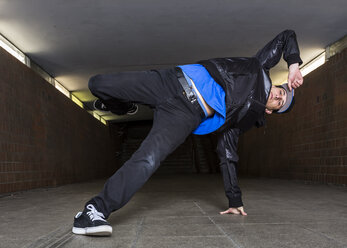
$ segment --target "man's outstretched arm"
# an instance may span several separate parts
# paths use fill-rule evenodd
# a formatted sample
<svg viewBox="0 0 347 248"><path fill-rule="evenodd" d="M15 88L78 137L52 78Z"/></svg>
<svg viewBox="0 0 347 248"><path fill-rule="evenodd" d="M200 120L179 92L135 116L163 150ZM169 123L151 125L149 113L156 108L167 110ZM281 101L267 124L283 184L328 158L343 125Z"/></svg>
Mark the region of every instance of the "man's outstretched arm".
<svg viewBox="0 0 347 248"><path fill-rule="evenodd" d="M222 174L224 185L226 195L229 201L229 208L225 211L219 214L226 214L226 213L247 215L243 208L242 196L241 191L238 185L236 166L239 158L237 154L237 147L238 139L240 131L237 129L231 129L227 130L219 136L216 150L220 160L220 169Z"/></svg>
<svg viewBox="0 0 347 248"><path fill-rule="evenodd" d="M266 44L263 48L259 50L255 56L260 62L263 68L268 71L276 65L280 60L283 53L283 59L288 63L288 67L292 64L298 63L298 65L302 65L302 61L300 57L300 52L295 32L292 30L285 30L279 34L272 40Z"/></svg>
<svg viewBox="0 0 347 248"><path fill-rule="evenodd" d="M279 34L272 40L266 44L263 48L259 50L255 56L259 61L264 69L268 71L276 65L280 60L283 53L283 58L287 63L289 71L288 76L288 86L290 90L295 89L300 86L301 86L303 82L303 78L298 67L303 63L300 57L300 52L295 32L292 30L285 30Z"/></svg>

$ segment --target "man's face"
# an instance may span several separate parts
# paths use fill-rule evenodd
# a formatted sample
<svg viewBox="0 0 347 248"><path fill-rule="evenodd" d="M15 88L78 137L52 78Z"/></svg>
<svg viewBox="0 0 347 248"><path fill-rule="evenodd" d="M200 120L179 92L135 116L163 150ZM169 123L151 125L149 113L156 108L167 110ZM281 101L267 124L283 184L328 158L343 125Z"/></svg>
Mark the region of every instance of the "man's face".
<svg viewBox="0 0 347 248"><path fill-rule="evenodd" d="M274 86L272 86L270 93L270 95L266 104L266 113L271 114L273 110L278 110L285 104L286 100L286 92L283 88Z"/></svg>

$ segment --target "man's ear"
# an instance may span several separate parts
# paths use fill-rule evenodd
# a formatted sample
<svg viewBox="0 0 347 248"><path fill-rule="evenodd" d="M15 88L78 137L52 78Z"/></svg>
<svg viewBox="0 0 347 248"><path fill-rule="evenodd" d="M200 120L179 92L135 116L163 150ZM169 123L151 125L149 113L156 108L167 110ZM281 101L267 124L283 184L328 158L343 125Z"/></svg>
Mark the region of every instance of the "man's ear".
<svg viewBox="0 0 347 248"><path fill-rule="evenodd" d="M272 110L270 110L266 108L265 111L267 114L272 114Z"/></svg>

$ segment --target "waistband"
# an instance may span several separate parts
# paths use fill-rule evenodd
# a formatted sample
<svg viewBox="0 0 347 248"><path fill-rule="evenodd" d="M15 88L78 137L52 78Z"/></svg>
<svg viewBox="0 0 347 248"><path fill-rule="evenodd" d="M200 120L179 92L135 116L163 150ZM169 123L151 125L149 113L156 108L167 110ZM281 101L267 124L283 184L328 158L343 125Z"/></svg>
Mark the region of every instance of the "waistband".
<svg viewBox="0 0 347 248"><path fill-rule="evenodd" d="M202 119L206 117L204 110L203 110L198 101L198 97L194 92L192 88L192 86L190 86L185 77L181 68L177 67L175 67L175 71L179 82L184 90L183 93L192 104L196 110L197 110L200 115Z"/></svg>
<svg viewBox="0 0 347 248"><path fill-rule="evenodd" d="M209 116L208 115L207 111L204 106L198 95L196 90L194 89L192 80L191 79L186 73L182 70L184 76L189 85L189 86L192 90L193 92L197 97L198 102L200 105L200 106L203 110L205 115L203 116L205 117Z"/></svg>

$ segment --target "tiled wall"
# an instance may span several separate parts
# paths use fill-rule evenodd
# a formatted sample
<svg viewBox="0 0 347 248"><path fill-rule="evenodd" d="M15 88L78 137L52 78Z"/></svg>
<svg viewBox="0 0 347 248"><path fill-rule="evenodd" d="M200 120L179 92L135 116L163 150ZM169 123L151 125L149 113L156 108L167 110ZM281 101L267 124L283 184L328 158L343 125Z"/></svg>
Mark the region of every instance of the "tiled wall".
<svg viewBox="0 0 347 248"><path fill-rule="evenodd" d="M109 129L58 91L34 72L0 48L0 194L39 187L54 186L62 184L84 181L111 175L116 170L118 165L114 155L114 143L111 139Z"/></svg>
<svg viewBox="0 0 347 248"><path fill-rule="evenodd" d="M347 185L347 60L347 49L331 58L325 64L309 74L304 79L304 85L296 91L296 105L289 114L268 116L266 128L254 129L244 134L239 143L240 158L239 169L241 174L248 175L303 180L315 182Z"/></svg>

